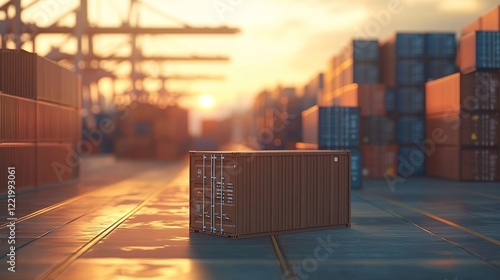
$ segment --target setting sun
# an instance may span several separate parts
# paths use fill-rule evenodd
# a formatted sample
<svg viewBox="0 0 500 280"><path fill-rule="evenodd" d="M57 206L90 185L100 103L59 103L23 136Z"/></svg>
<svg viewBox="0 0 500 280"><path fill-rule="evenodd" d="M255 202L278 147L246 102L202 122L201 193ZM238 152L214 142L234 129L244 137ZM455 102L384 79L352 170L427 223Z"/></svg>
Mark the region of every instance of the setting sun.
<svg viewBox="0 0 500 280"><path fill-rule="evenodd" d="M213 107L215 103L215 101L212 95L211 95L206 94L199 97L199 101L198 102L200 107L208 109L209 108Z"/></svg>

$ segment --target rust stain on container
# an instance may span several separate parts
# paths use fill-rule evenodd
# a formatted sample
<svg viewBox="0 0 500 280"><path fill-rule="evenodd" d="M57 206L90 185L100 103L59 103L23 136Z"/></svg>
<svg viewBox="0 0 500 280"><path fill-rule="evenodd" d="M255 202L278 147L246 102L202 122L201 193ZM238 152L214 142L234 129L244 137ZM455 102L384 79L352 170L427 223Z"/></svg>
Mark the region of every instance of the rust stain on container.
<svg viewBox="0 0 500 280"><path fill-rule="evenodd" d="M190 152L190 231L234 238L246 237L324 228L349 227L351 222L350 207L350 152L344 151L263 151L241 152L199 152Z"/></svg>

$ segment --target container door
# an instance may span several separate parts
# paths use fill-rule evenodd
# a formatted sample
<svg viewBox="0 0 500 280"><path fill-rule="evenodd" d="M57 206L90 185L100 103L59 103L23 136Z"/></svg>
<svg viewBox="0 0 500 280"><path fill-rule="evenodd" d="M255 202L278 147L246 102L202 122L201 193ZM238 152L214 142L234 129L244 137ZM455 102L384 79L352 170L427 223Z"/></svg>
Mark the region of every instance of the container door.
<svg viewBox="0 0 500 280"><path fill-rule="evenodd" d="M193 226L197 228L201 228L203 232L208 232L220 234L228 234L235 233L235 210L233 196L235 187L232 178L236 166L233 161L226 160L225 155L207 154L202 156L201 160L197 159L194 164L194 174L190 174L194 180L194 188L191 189L191 196L193 197L191 209Z"/></svg>

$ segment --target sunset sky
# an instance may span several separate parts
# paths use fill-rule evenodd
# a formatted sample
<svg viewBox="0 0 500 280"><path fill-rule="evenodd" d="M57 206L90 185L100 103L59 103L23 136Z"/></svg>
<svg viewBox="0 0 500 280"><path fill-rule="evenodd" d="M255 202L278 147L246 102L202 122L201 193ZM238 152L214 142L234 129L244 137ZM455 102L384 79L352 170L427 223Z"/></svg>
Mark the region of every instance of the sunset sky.
<svg viewBox="0 0 500 280"><path fill-rule="evenodd" d="M255 95L264 88L274 88L278 83L288 86L301 86L316 73L324 69L329 58L352 37L383 39L395 31L458 31L465 25L498 4L497 0L309 0L173 0L164 1L141 0L148 5L140 7L140 21L142 26L178 26L177 19L192 26L209 26L226 25L240 28L242 32L236 35L209 35L201 36L181 35L149 36L141 38L141 45L145 54L186 55L190 54L211 55L229 55L231 59L230 63L171 62L160 67L156 64L145 65L146 71L152 74L214 74L227 76L224 81L169 82L170 89L198 94L214 95L215 106L194 115L221 117L250 106ZM129 0L89 0L91 21L98 25L108 26L117 25L127 16ZM22 14L25 21L36 21L38 25L47 26L60 16L78 5L77 0L43 0ZM106 54L117 52L126 54L129 50L124 43L128 38L121 36L96 39L95 52ZM37 52L42 54L48 51L51 45L59 46L70 51L74 48L74 41L55 36L45 36L37 42ZM183 99L184 106L198 107L196 99ZM395 1L399 11L395 14L388 7ZM390 16L388 21L377 21L381 14ZM128 72L128 66L119 68L124 75ZM215 7L231 9L219 13ZM66 23L70 24L75 20L68 16ZM367 28L371 31L366 34L363 30ZM161 17L162 13L172 18ZM158 86L151 82L150 87Z"/></svg>

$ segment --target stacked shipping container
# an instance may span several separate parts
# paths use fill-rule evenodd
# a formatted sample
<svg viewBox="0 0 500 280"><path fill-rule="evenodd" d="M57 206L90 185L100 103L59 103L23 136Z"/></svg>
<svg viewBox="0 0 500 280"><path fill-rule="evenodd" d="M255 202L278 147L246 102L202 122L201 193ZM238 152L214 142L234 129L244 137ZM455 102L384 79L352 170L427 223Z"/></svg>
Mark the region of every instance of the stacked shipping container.
<svg viewBox="0 0 500 280"><path fill-rule="evenodd" d="M351 150L351 188L360 188L362 185L361 154L359 150L360 140L360 119L359 108L353 107L326 107L314 106L303 112L302 111L303 133L302 138L305 144L301 144L298 146L311 146L310 144L316 145L319 150Z"/></svg>
<svg viewBox="0 0 500 280"><path fill-rule="evenodd" d="M435 149L430 153L428 158L427 175L457 180L472 181L500 181L499 155L500 105L500 5L462 29L462 36L460 40L458 59L460 72L426 84L427 129L427 137L435 142Z"/></svg>
<svg viewBox="0 0 500 280"><path fill-rule="evenodd" d="M381 44L382 61L381 66L381 79L384 84L392 89L387 99L389 110L396 114L396 139L399 146L398 159L398 174L407 176L424 174L425 158L424 152L418 148L417 143L421 143L425 137L425 83L430 80L436 79L456 72L455 60L456 54L455 34L451 33L397 33ZM406 172L404 167L410 162L412 166L412 172Z"/></svg>
<svg viewBox="0 0 500 280"><path fill-rule="evenodd" d="M164 160L175 159L187 153L189 146L190 139L188 129L188 111L179 107L169 107L162 109L149 104L134 103L129 107L125 108L117 114L117 122L119 130L119 134L115 141L115 156L136 159L155 159Z"/></svg>
<svg viewBox="0 0 500 280"><path fill-rule="evenodd" d="M8 166L15 166L19 173L16 188L20 189L58 182L76 178L79 172L79 155L77 151L81 133L80 101L81 97L81 87L79 79L74 73L32 53L16 50L0 50L0 154L2 170L6 170ZM5 181L3 171L0 176L0 180Z"/></svg>

